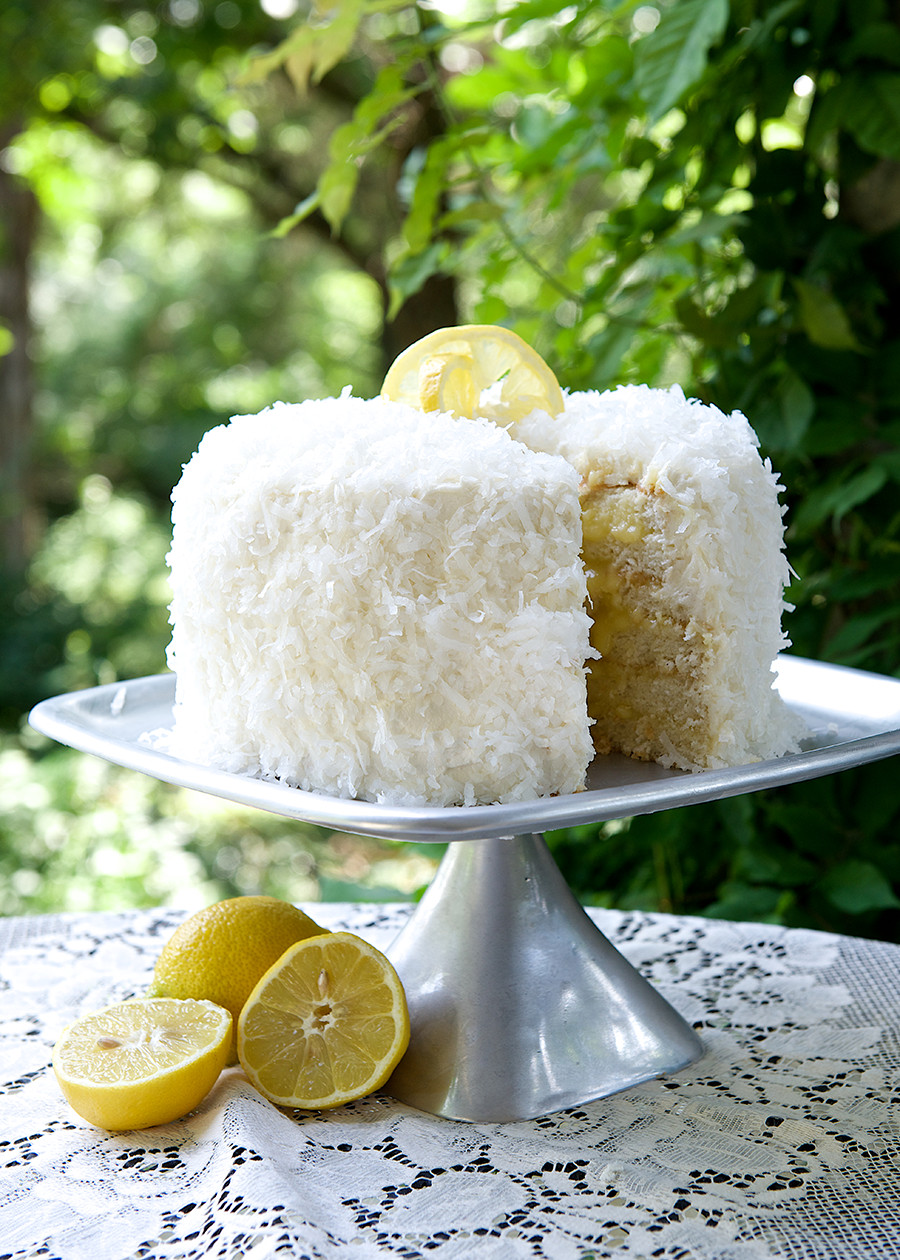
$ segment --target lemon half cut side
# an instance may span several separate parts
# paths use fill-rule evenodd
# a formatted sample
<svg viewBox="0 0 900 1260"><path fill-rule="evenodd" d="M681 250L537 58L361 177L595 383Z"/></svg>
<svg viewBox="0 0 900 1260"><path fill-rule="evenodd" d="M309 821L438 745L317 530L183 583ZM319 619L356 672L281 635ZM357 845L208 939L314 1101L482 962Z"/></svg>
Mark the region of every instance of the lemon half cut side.
<svg viewBox="0 0 900 1260"><path fill-rule="evenodd" d="M564 397L555 375L540 355L517 334L501 326L472 324L440 329L413 343L396 358L383 381L381 396L391 401L403 402L425 412L442 411L464 418L485 417L506 428L538 409L555 417L564 409Z"/></svg>
<svg viewBox="0 0 900 1260"><path fill-rule="evenodd" d="M261 979L242 1010L238 1025L238 1055L249 1080L264 1096L277 1105L311 1110L330 1109L371 1093L385 1083L408 1046L410 1031L407 1003L400 979L388 959L370 944L348 932L335 932L296 943Z"/></svg>
<svg viewBox="0 0 900 1260"><path fill-rule="evenodd" d="M52 1065L64 1097L81 1117L99 1128L116 1131L147 1128L177 1120L196 1108L210 1091L226 1063L232 1039L232 1020L228 1011L208 1001L135 998L81 1017L64 1029L53 1050Z"/></svg>

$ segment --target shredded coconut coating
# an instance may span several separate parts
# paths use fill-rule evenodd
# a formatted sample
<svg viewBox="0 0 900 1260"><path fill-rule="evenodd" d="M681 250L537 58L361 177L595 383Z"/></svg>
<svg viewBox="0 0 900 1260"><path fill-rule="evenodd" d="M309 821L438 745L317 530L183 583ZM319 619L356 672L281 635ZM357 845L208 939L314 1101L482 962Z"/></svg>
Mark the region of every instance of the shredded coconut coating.
<svg viewBox="0 0 900 1260"><path fill-rule="evenodd" d="M585 699L585 661L589 654L577 473L560 456L532 452L490 424L422 414L399 404L354 398L347 392L335 399L276 405L257 416L242 416L206 434L174 490L170 666L176 672L176 706L170 751L232 772L274 779L307 790L392 804L441 806L515 801L580 790L592 753Z"/></svg>

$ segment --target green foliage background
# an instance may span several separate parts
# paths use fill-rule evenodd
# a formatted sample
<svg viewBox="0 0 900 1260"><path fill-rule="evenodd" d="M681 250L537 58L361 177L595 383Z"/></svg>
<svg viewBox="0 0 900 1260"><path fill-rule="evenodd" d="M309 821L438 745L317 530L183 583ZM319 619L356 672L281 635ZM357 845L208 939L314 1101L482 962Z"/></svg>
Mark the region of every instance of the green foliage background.
<svg viewBox="0 0 900 1260"><path fill-rule="evenodd" d="M358 883L412 892L432 871L436 854L357 844L342 867L327 836L245 816L219 817L158 785L132 786L109 769L85 787L84 770L22 728L22 714L43 695L163 668L168 491L202 431L235 412L342 388L374 393L393 348L446 319L448 296L459 319L508 324L532 341L570 388L605 388L626 380L670 384L749 417L786 488L788 554L796 574L788 626L796 653L891 675L900 673L900 29L894 8L880 0L689 0L555 5L539 0L419 6L397 0L342 0L333 9L177 0L160 8L84 1L50 10L82 25L84 56L65 64L22 5L9 7L34 52L22 62L31 106L6 151L5 168L33 189L43 210L33 278L37 396L31 499L45 524L27 571L11 577L0 630L0 691L5 737L0 873L6 910L163 900L175 893L158 872L181 853L196 899L262 886L288 896L343 895ZM585 901L800 924L900 940L900 803L893 762L795 787L555 834L548 839L571 886ZM23 92L7 67L6 110Z"/></svg>

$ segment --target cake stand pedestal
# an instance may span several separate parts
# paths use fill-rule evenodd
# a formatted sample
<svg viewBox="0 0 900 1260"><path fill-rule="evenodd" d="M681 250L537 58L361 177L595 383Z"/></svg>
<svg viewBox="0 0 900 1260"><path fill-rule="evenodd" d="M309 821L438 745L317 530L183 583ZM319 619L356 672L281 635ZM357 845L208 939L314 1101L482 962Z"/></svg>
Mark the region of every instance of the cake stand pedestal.
<svg viewBox="0 0 900 1260"><path fill-rule="evenodd" d="M412 1032L409 1049L385 1088L395 1098L436 1115L469 1121L496 1122L530 1119L605 1096L687 1066L703 1054L702 1042L684 1020L602 935L572 894L540 833L451 843L422 901L387 952L403 982L409 1003Z"/></svg>

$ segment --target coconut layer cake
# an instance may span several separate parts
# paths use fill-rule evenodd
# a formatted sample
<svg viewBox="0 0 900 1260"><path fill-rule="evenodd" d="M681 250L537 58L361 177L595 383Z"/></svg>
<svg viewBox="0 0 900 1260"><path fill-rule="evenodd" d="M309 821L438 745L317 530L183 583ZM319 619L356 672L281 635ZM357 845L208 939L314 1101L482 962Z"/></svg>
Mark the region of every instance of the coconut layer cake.
<svg viewBox="0 0 900 1260"><path fill-rule="evenodd" d="M172 585L170 663L177 677L171 753L233 772L274 779L303 789L394 804L446 806L515 801L580 790L593 752L586 706L585 663L590 654L578 473L562 455L531 450L488 422L422 414L405 405L354 398L346 391L340 398L276 405L257 416L242 416L206 434L173 493Z"/></svg>
<svg viewBox="0 0 900 1260"><path fill-rule="evenodd" d="M601 752L614 751L684 769L724 768L796 751L801 725L773 688L773 661L788 642L783 632L784 590L791 574L783 551L783 516L777 476L759 454L758 439L744 416L687 399L678 387L623 386L607 392L569 393L562 416L550 417L536 411L515 428L517 438L537 450L561 454L579 473L592 645L600 657L589 662L588 705L595 747Z"/></svg>

